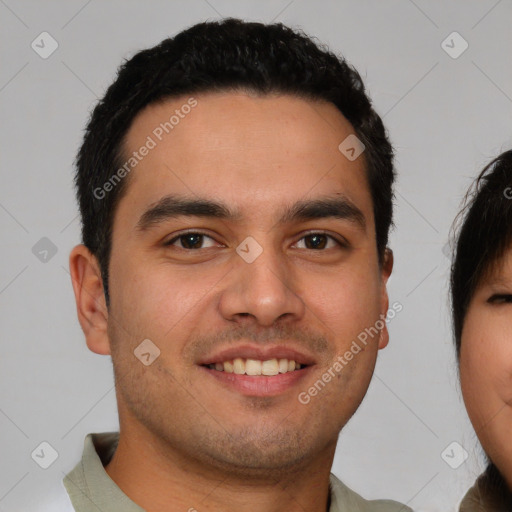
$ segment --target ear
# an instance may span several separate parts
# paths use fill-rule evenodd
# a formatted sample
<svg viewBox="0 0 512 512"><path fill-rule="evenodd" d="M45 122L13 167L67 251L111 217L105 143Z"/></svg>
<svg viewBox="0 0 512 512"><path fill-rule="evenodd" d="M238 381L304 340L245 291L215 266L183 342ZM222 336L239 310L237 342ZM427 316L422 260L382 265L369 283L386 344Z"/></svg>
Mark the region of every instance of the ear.
<svg viewBox="0 0 512 512"><path fill-rule="evenodd" d="M381 309L380 319L384 320L384 326L380 331L378 348L382 349L386 347L389 341L389 334L385 320L386 318L389 306L389 299L387 289L387 282L392 272L394 260L392 249L387 248L385 249L384 258L381 267Z"/></svg>
<svg viewBox="0 0 512 512"><path fill-rule="evenodd" d="M96 258L85 245L77 245L70 253L69 263L77 310L78 319L85 335L87 346L93 352L104 355L110 354L110 346L107 333L108 319L108 314L99 264Z"/></svg>

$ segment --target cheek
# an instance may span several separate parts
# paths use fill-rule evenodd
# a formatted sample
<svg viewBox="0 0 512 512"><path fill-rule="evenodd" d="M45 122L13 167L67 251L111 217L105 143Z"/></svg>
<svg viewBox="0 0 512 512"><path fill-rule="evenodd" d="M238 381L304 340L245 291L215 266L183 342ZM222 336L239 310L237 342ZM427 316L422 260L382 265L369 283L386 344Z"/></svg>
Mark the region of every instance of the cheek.
<svg viewBox="0 0 512 512"><path fill-rule="evenodd" d="M488 402L493 389L492 378L492 374L493 361L482 351L474 333L470 335L465 336L461 345L460 368L461 389L466 407L471 420L480 424L486 413L483 409Z"/></svg>
<svg viewBox="0 0 512 512"><path fill-rule="evenodd" d="M212 290L223 274L213 271L198 275L189 269L177 271L164 264L158 264L153 267L141 263L140 270L134 268L126 277L120 289L121 297L125 318L129 321L136 319L150 331L147 335L161 336L175 328L179 328L195 319L208 299L208 291Z"/></svg>
<svg viewBox="0 0 512 512"><path fill-rule="evenodd" d="M339 340L339 344L350 344L358 335L375 326L380 314L380 289L378 277L370 280L368 276L374 274L376 269L357 269L353 266L349 269L347 265L347 269L341 269L335 273L324 275L303 274L302 285L304 301L315 317L321 320L322 324L328 328L332 336Z"/></svg>
<svg viewBox="0 0 512 512"><path fill-rule="evenodd" d="M504 332L499 323L482 313L475 312L468 314L462 335L460 365L461 387L465 404L472 421L478 424L487 423L505 403L512 399L512 342L504 339Z"/></svg>

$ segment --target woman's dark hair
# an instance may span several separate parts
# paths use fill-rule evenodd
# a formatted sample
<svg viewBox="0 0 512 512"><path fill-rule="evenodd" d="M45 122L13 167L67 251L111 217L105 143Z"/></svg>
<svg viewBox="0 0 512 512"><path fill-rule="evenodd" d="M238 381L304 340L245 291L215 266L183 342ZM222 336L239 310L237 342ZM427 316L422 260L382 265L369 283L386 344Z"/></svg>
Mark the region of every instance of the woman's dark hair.
<svg viewBox="0 0 512 512"><path fill-rule="evenodd" d="M368 183L373 202L379 264L383 258L392 221L393 185L394 178L393 151L381 119L373 109L360 76L343 58L318 45L301 31L289 28L279 23L268 25L229 18L218 22L199 23L149 49L141 51L120 66L116 79L94 109L86 128L83 143L77 155L75 181L82 222L82 241L98 259L108 306L108 270L114 213L129 181L123 178L108 188L104 187L127 160L123 155L123 144L127 132L138 113L150 104L178 96L218 91L248 91L259 94L281 93L294 95L305 99L322 100L333 103L353 126L356 135L365 146L364 156Z"/></svg>
<svg viewBox="0 0 512 512"><path fill-rule="evenodd" d="M454 337L458 359L460 355L462 329L469 304L480 282L494 267L512 243L512 150L508 150L497 157L484 168L466 195L463 208L457 217L455 224L459 224L451 270L451 300Z"/></svg>
<svg viewBox="0 0 512 512"><path fill-rule="evenodd" d="M463 208L457 217L455 224L459 223L458 232L452 264L450 282L454 340L456 347L458 361L460 359L461 339L464 322L469 305L476 290L483 279L490 274L512 244L512 149L498 156L483 169L466 195ZM506 510L512 510L512 493L496 466L487 456L488 465L480 480L482 493L508 505Z"/></svg>

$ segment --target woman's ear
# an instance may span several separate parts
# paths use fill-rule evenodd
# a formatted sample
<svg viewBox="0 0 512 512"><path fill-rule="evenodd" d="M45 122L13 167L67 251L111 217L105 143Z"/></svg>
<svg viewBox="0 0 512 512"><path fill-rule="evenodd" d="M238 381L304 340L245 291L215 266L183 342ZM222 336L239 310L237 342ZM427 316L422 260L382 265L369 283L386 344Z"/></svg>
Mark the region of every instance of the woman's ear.
<svg viewBox="0 0 512 512"><path fill-rule="evenodd" d="M385 321L389 307L389 299L387 289L387 282L392 272L394 262L394 258L392 250L386 247L381 267L381 277L382 283L380 317L384 322L384 326L380 332L378 349L382 349L386 347L389 341L389 333L387 328L387 324Z"/></svg>
<svg viewBox="0 0 512 512"><path fill-rule="evenodd" d="M108 320L108 312L106 304L100 268L97 258L83 245L78 245L70 252L69 264L77 309L78 319L85 335L88 348L93 352L104 355L110 354L110 346L107 332Z"/></svg>

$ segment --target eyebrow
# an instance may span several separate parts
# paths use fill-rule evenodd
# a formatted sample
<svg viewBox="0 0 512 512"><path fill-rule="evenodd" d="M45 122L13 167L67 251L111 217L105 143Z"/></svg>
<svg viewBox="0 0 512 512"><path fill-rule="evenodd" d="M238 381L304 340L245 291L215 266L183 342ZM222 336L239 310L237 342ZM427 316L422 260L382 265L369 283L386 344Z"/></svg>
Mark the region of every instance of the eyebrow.
<svg viewBox="0 0 512 512"><path fill-rule="evenodd" d="M231 209L224 203L202 198L190 198L174 195L167 195L151 205L141 216L138 221L136 227L140 231L145 231L163 222L182 216L213 218L231 221L236 221L242 218L240 211ZM346 220L354 224L362 230L366 231L366 222L364 214L354 203L344 196L333 198L322 198L311 200L300 200L290 206L285 207L277 223L279 224L328 218L336 218Z"/></svg>

